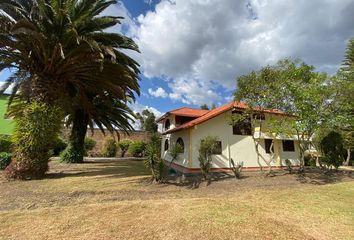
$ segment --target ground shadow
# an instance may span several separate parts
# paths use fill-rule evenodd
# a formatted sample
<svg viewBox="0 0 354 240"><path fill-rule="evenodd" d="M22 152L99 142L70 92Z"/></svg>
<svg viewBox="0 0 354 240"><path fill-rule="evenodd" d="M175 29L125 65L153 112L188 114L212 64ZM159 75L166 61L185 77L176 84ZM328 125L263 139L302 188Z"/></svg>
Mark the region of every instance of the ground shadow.
<svg viewBox="0 0 354 240"><path fill-rule="evenodd" d="M307 184L322 185L335 183L340 182L347 180L353 180L354 178L354 171L340 170L325 170L318 168L312 168L310 169L306 169L305 173L300 173L296 175L296 180L300 182L300 183Z"/></svg>

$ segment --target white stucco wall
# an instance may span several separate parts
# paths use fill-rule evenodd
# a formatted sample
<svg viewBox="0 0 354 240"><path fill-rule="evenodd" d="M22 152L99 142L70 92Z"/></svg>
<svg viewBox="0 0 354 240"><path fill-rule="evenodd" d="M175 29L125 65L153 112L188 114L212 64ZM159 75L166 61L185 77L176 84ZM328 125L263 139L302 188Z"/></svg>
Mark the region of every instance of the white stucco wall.
<svg viewBox="0 0 354 240"><path fill-rule="evenodd" d="M199 146L201 139L207 136L216 136L222 143L222 154L213 156L213 168L230 168L230 158L232 158L235 163L243 161L245 167L258 167L257 158L254 142L251 136L233 135L233 130L229 122L231 111L230 112L224 113L189 129L163 136L161 154L163 159L170 161L171 159L167 151L164 151L164 143L165 139L169 139L170 146L176 143L177 138L182 137L185 149L184 153L180 155L180 160L177 164L192 168L199 168L198 153ZM282 144L281 140L276 140L274 147L278 149L280 159L283 165L285 165L284 159L288 159L291 160L293 164L298 165L298 147L295 141L295 152L284 152L282 148ZM269 160L271 155L265 152L264 140L261 140L259 149L261 158ZM189 156L189 140L191 139L192 152ZM276 158L271 164L274 166L280 165ZM191 165L187 164L190 156L192 160ZM263 166L267 166L265 162L261 159L260 161ZM172 125L173 120L170 119Z"/></svg>
<svg viewBox="0 0 354 240"><path fill-rule="evenodd" d="M184 143L184 152L179 155L178 160L176 163L183 166L188 167L189 151L189 130L184 130L171 134L163 135L162 139L161 154L161 158L168 161L171 161L171 158L167 150L166 152L164 148L166 138L169 142L169 149L170 149L172 145L176 144L177 138L181 137Z"/></svg>

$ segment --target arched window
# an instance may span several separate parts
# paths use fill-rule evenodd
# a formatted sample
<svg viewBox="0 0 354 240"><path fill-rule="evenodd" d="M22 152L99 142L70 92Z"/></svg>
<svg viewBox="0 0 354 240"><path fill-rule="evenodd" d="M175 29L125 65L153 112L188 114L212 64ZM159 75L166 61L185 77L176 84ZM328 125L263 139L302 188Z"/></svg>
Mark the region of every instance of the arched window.
<svg viewBox="0 0 354 240"><path fill-rule="evenodd" d="M166 139L164 145L164 149L166 152L169 148L169 143L168 139Z"/></svg>
<svg viewBox="0 0 354 240"><path fill-rule="evenodd" d="M176 142L176 144L179 144L182 148L182 152L184 152L184 143L182 138L180 137L179 137Z"/></svg>
<svg viewBox="0 0 354 240"><path fill-rule="evenodd" d="M168 118L165 122L165 130L168 130L170 127L170 121Z"/></svg>

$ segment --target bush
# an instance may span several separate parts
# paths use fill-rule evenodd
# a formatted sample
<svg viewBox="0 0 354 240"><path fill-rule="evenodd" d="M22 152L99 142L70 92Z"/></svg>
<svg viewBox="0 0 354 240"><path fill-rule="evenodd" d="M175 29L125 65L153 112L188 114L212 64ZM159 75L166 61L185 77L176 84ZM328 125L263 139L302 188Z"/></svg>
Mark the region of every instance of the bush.
<svg viewBox="0 0 354 240"><path fill-rule="evenodd" d="M62 162L69 163L81 163L84 155L83 151L76 148L74 148L72 144L69 144L64 151L61 152L60 157Z"/></svg>
<svg viewBox="0 0 354 240"><path fill-rule="evenodd" d="M304 157L304 162L306 167L307 166L316 167L316 158L311 156L312 155L308 155Z"/></svg>
<svg viewBox="0 0 354 240"><path fill-rule="evenodd" d="M200 164L201 172L204 179L207 179L208 176L212 165L212 155L215 151L217 147L217 138L213 136L208 136L202 139L201 140L199 150L199 155L198 159Z"/></svg>
<svg viewBox="0 0 354 240"><path fill-rule="evenodd" d="M231 170L232 170L234 174L236 179L240 179L241 178L241 174L243 166L243 161L241 161L236 164L232 158L231 159Z"/></svg>
<svg viewBox="0 0 354 240"><path fill-rule="evenodd" d="M52 155L54 156L58 156L62 153L61 152L65 150L68 144L61 138L59 137L57 137L55 141L54 146L52 150Z"/></svg>
<svg viewBox="0 0 354 240"><path fill-rule="evenodd" d="M104 157L115 157L117 152L117 146L116 142L113 138L110 138L106 139L104 144L102 153Z"/></svg>
<svg viewBox="0 0 354 240"><path fill-rule="evenodd" d="M162 180L163 176L164 165L163 161L160 157L160 146L158 146L152 142L150 142L146 147L146 154L147 158L144 161L145 166L151 171L152 177L154 182L159 182Z"/></svg>
<svg viewBox="0 0 354 240"><path fill-rule="evenodd" d="M84 141L84 148L85 150L84 155L87 156L87 152L90 151L96 146L97 142L91 138L87 138L87 136Z"/></svg>
<svg viewBox="0 0 354 240"><path fill-rule="evenodd" d="M326 167L330 169L333 165L334 166L336 170L342 163L344 159L344 154L345 150L343 144L343 139L341 135L339 133L332 131L326 136L321 140L320 145L321 150L324 155L322 161L322 163L326 165Z"/></svg>
<svg viewBox="0 0 354 240"><path fill-rule="evenodd" d="M11 154L6 152L0 152L0 169L3 170L11 163Z"/></svg>
<svg viewBox="0 0 354 240"><path fill-rule="evenodd" d="M124 140L119 141L117 144L121 151L121 157L124 157L126 152L128 151L129 147L132 142L132 141L128 139L124 139Z"/></svg>
<svg viewBox="0 0 354 240"><path fill-rule="evenodd" d="M11 152L12 150L13 142L12 144L11 136L7 135L0 135L0 152Z"/></svg>
<svg viewBox="0 0 354 240"><path fill-rule="evenodd" d="M129 147L129 152L132 156L137 157L143 157L144 155L145 150L146 146L146 143L142 141L135 141L131 143Z"/></svg>
<svg viewBox="0 0 354 240"><path fill-rule="evenodd" d="M61 109L58 107L39 102L33 102L25 105L25 108L18 112L15 117L16 121L16 125L13 137L14 145L14 150L13 159L10 165L6 169L5 173L7 178L22 179L35 179L44 177L45 173L48 169L48 163L50 156L50 150L52 149L61 127L61 123L63 116Z"/></svg>
<svg viewBox="0 0 354 240"><path fill-rule="evenodd" d="M292 175L292 172L293 170L291 161L289 159L285 159L285 163L288 171L290 175L291 173Z"/></svg>

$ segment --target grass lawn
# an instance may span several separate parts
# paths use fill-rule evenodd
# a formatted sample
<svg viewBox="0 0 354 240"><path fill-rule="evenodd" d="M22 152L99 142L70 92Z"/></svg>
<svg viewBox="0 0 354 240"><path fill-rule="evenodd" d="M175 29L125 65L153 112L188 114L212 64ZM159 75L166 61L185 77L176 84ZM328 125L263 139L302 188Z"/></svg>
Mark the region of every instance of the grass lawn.
<svg viewBox="0 0 354 240"><path fill-rule="evenodd" d="M11 119L6 119L5 116L7 109L7 101L8 97L0 94L0 134L6 134L4 135L12 134L15 124L13 120Z"/></svg>
<svg viewBox="0 0 354 240"><path fill-rule="evenodd" d="M308 173L302 177L281 173L274 177L265 178L255 173L245 173L241 180L225 179L213 182L208 187L205 183L180 185L174 182L156 185L149 184L148 175L141 161L123 160L118 161L108 160L103 162L95 161L83 164L64 165L53 160L48 178L44 180L19 182L15 181L6 181L0 172L0 239L155 239L293 239L354 239L354 172L346 171L326 175L316 172Z"/></svg>

